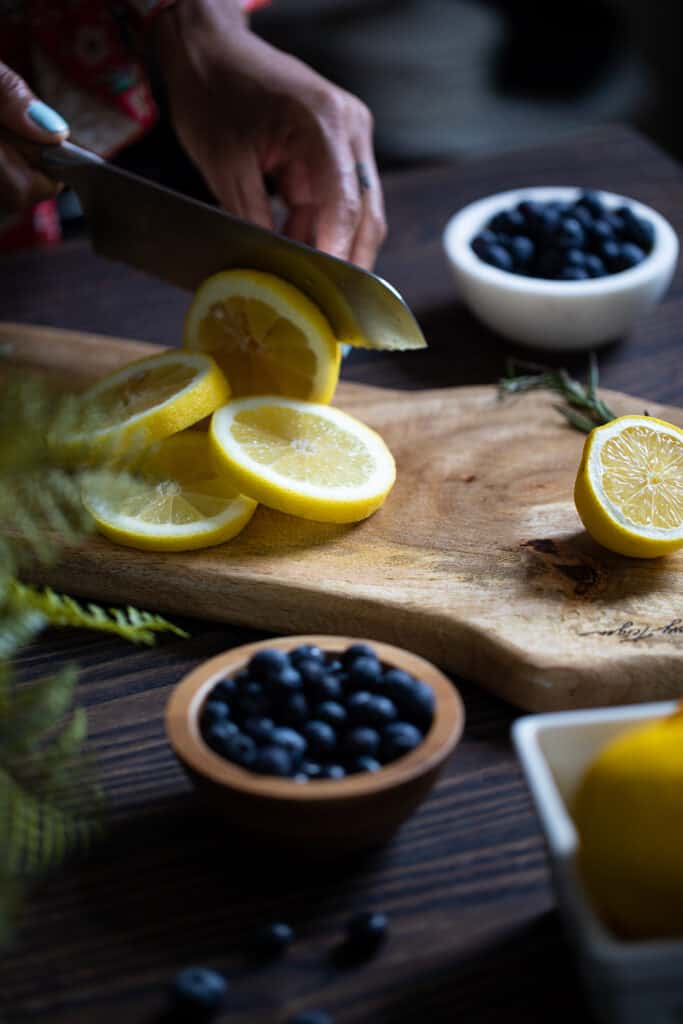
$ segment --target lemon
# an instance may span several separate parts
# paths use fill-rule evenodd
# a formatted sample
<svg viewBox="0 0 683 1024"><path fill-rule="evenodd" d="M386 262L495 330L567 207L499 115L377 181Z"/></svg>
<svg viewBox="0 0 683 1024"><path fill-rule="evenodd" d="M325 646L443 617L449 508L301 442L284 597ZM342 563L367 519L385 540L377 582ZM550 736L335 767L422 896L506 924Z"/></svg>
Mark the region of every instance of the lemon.
<svg viewBox="0 0 683 1024"><path fill-rule="evenodd" d="M210 434L217 460L237 489L269 507L308 519L339 523L358 521L367 517L383 503L395 480L395 463L390 451L379 435L355 418L333 407L271 396L234 399L212 415Z"/></svg>
<svg viewBox="0 0 683 1024"><path fill-rule="evenodd" d="M83 421L67 441L67 447L73 449L87 445L117 449L134 440L140 448L184 429L206 417L230 397L230 390L224 376L213 359L206 355L178 350L171 350L165 353L133 362L99 380L80 396L80 407L83 412Z"/></svg>
<svg viewBox="0 0 683 1024"><path fill-rule="evenodd" d="M576 480L574 495L577 511L585 527L594 539L610 550L629 556L645 558L661 556L683 546L683 430L669 423L647 416L631 415L618 418L592 431L586 441Z"/></svg>
<svg viewBox="0 0 683 1024"><path fill-rule="evenodd" d="M299 290L274 275L252 270L233 270L217 274L204 281L195 294L186 317L184 339L186 349L203 351L214 357L228 379L233 396L271 394L324 403L331 401L339 376L341 351L328 322L318 308Z"/></svg>
<svg viewBox="0 0 683 1024"><path fill-rule="evenodd" d="M652 938L683 934L683 710L674 715L629 729L606 745L591 764L580 785L574 803L574 816L580 838L579 866L596 908L617 933L630 938Z"/></svg>
<svg viewBox="0 0 683 1024"><path fill-rule="evenodd" d="M250 520L257 506L256 502L236 492L215 469L207 433L189 430L160 441L145 456L133 477L122 473L104 486L95 474L87 479L83 489L83 502L93 516L100 532L116 543L139 549L158 551L182 551L219 544L235 536Z"/></svg>

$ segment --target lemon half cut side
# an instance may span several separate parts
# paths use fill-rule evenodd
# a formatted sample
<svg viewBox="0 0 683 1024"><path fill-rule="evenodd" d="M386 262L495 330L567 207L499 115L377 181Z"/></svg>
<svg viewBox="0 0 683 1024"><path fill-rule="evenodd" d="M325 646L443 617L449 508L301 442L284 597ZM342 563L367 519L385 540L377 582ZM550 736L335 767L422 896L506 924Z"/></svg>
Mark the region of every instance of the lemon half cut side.
<svg viewBox="0 0 683 1024"><path fill-rule="evenodd" d="M334 407L271 396L258 396L233 400L213 414L210 431L216 459L235 488L273 509L312 520L345 523L362 520L378 509L393 486L396 473L393 456L380 436L360 421Z"/></svg>
<svg viewBox="0 0 683 1024"><path fill-rule="evenodd" d="M207 433L190 430L162 440L148 452L134 475L120 474L103 484L97 473L85 478L82 494L83 502L94 518L100 532L116 543L143 550L162 551L183 551L220 544L237 535L250 520L257 506L256 502L238 493L214 467Z"/></svg>
<svg viewBox="0 0 683 1024"><path fill-rule="evenodd" d="M672 424L649 416L631 415L620 417L592 431L586 441L576 480L574 494L577 511L584 525L593 538L608 549L627 556L643 558L656 557L673 552L683 546L683 430Z"/></svg>
<svg viewBox="0 0 683 1024"><path fill-rule="evenodd" d="M341 349L326 318L314 303L294 286L274 275L254 270L232 270L216 274L204 281L195 294L185 320L184 343L186 349L205 352L215 358L229 382L233 397L257 394L276 394L325 404L332 399L339 376Z"/></svg>

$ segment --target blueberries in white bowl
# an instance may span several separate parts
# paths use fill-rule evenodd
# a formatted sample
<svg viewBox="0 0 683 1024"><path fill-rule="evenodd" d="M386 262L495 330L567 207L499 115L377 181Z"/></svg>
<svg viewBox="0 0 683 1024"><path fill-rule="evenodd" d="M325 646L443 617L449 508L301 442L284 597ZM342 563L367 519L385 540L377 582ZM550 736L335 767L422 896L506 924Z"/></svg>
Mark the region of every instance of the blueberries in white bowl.
<svg viewBox="0 0 683 1024"><path fill-rule="evenodd" d="M362 772L374 772L417 748L431 728L435 712L435 698L430 686L406 672L383 664L372 647L366 644L354 644L340 654L328 654L304 644L287 653L275 648L261 648L240 673L216 683L206 698L199 718L203 739L214 752L241 767L258 774L291 778L297 782L342 778Z"/></svg>
<svg viewBox="0 0 683 1024"><path fill-rule="evenodd" d="M655 241L655 230L652 221L638 214L628 204L609 209L598 191L584 191L574 200L521 200L516 206L495 213L471 240L471 248L482 261L501 270L531 277L564 281L581 281L619 273L641 264L651 252Z"/></svg>

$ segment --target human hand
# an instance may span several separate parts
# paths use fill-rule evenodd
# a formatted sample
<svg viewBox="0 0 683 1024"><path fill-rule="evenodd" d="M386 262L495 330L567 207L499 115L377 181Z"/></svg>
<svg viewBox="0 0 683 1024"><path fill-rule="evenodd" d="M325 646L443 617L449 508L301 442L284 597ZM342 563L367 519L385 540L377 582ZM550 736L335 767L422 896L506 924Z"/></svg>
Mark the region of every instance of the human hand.
<svg viewBox="0 0 683 1024"><path fill-rule="evenodd" d="M270 229L274 226L264 175L271 176L289 212L283 232L292 238L371 269L386 232L382 191L373 154L371 113L360 100L326 80L298 60L275 49L250 32L234 0L184 0L161 13L157 19L158 47L177 135L218 199L229 212Z"/></svg>
<svg viewBox="0 0 683 1024"><path fill-rule="evenodd" d="M38 143L58 143L68 136L68 127L60 115L36 98L24 81L10 68L0 61L0 128L6 128L27 141ZM46 176L32 168L10 143L4 142L0 137L0 210L15 212L32 205L55 194L60 187Z"/></svg>

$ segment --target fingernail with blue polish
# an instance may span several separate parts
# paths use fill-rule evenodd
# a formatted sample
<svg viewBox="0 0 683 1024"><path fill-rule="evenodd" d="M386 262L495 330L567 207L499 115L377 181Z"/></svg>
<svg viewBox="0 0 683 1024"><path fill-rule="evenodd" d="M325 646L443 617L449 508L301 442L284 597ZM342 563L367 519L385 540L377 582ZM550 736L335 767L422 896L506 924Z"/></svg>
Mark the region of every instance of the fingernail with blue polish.
<svg viewBox="0 0 683 1024"><path fill-rule="evenodd" d="M39 128L52 133L62 132L68 130L68 125L64 119L51 107L39 100L33 100L29 105L27 109L27 115Z"/></svg>

